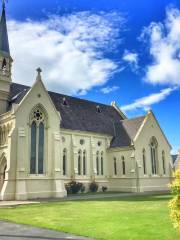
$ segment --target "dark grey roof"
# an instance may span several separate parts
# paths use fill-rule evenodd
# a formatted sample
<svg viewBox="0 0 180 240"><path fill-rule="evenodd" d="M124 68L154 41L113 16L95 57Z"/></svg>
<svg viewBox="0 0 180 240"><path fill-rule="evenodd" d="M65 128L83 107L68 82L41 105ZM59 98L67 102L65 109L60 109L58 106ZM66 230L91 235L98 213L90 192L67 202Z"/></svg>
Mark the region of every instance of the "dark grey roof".
<svg viewBox="0 0 180 240"><path fill-rule="evenodd" d="M121 120L120 122L115 122L114 125L115 132L115 136L111 144L111 147L122 146L130 146L136 135L145 118L145 116L141 116L136 118L130 119ZM119 137L119 136L123 136L124 137Z"/></svg>
<svg viewBox="0 0 180 240"><path fill-rule="evenodd" d="M53 92L48 92L56 108L60 113L62 118L61 127L67 129L85 131L93 132L96 133L107 134L113 137L111 147L129 146L131 145L131 141L135 136L141 124L145 117L134 118L136 119L123 120L122 116L118 112L114 107L107 105L99 103L89 101L57 93ZM29 87L20 84L12 83L11 86L11 103L19 103L27 93L29 89ZM67 106L63 104L64 98L66 101ZM99 106L100 112L97 111L97 106Z"/></svg>
<svg viewBox="0 0 180 240"><path fill-rule="evenodd" d="M6 20L5 5L4 3L3 5L2 12L0 22L0 52L1 52L9 56L10 55L9 44L7 29Z"/></svg>
<svg viewBox="0 0 180 240"><path fill-rule="evenodd" d="M173 165L175 163L178 157L178 155L172 155Z"/></svg>

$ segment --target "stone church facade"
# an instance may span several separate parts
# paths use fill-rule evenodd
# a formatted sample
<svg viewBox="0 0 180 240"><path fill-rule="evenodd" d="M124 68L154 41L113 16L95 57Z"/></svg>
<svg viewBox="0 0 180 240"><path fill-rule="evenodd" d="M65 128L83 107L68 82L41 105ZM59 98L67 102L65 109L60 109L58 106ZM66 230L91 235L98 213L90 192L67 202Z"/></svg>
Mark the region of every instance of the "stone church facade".
<svg viewBox="0 0 180 240"><path fill-rule="evenodd" d="M114 101L111 105L106 105L76 98L53 92L48 92L43 83L41 73L41 69L37 69L37 77L33 86L29 86L13 83L11 79L12 59L10 54L6 21L5 6L3 6L2 14L0 24L0 200L21 200L39 198L57 198L66 196L65 184L72 180L83 183L88 190L88 185L94 180L98 183L100 190L102 186L107 186L109 191L135 192L158 191L168 190L167 186L170 180L171 171L170 167L171 157L170 153L171 147L152 111L149 111L145 116L129 119L124 115Z"/></svg>

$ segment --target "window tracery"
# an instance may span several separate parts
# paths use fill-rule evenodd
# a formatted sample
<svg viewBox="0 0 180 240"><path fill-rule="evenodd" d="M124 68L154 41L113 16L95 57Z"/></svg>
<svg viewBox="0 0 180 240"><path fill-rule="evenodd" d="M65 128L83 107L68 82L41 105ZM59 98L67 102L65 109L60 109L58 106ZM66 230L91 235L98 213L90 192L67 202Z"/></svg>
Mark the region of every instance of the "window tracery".
<svg viewBox="0 0 180 240"><path fill-rule="evenodd" d="M31 128L31 148L30 167L30 174L43 174L44 172L44 152L45 134L45 130L46 116L44 112L40 106L37 106L32 112L30 116Z"/></svg>

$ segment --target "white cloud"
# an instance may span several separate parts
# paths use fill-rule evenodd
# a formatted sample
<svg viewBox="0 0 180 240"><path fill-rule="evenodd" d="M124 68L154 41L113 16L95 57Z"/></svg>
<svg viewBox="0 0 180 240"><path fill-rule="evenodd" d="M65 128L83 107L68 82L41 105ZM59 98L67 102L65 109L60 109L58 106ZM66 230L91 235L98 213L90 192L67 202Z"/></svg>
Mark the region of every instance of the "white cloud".
<svg viewBox="0 0 180 240"><path fill-rule="evenodd" d="M138 66L138 54L134 52L131 52L127 50L125 50L123 55L122 59L128 63L129 63L133 70L137 70Z"/></svg>
<svg viewBox="0 0 180 240"><path fill-rule="evenodd" d="M113 87L108 86L101 89L101 91L102 93L107 94L111 92L113 92L119 89L119 87L117 86L111 86Z"/></svg>
<svg viewBox="0 0 180 240"><path fill-rule="evenodd" d="M32 85L35 78L35 69L40 66L43 70L43 79L47 87L53 90L57 90L64 93L73 94L79 93L84 94L90 89L95 86L100 86L106 83L109 79L117 70L118 66L116 62L108 58L104 57L104 52L112 50L111 47L115 46L118 34L119 28L124 22L123 18L116 13L106 14L107 13L91 14L88 12L82 12L61 17L57 16L52 16L45 20L41 21L36 21L28 20L25 22L20 22L13 20L8 22L11 53L14 60L13 69L13 81L29 85Z"/></svg>
<svg viewBox="0 0 180 240"><path fill-rule="evenodd" d="M126 105L121 107L121 110L127 112L127 111L131 111L139 109L148 110L150 109L151 105L158 103L163 100L168 96L174 91L178 88L175 87L173 88L167 88L162 90L158 93L155 93L145 97L141 98L140 98L136 100L132 103L128 105Z"/></svg>
<svg viewBox="0 0 180 240"><path fill-rule="evenodd" d="M150 54L153 60L152 64L147 66L145 80L153 84L161 84L180 85L180 11L176 8L168 8L166 13L167 17L164 23L151 23L149 27L145 28L142 33L141 38L148 41L150 45Z"/></svg>

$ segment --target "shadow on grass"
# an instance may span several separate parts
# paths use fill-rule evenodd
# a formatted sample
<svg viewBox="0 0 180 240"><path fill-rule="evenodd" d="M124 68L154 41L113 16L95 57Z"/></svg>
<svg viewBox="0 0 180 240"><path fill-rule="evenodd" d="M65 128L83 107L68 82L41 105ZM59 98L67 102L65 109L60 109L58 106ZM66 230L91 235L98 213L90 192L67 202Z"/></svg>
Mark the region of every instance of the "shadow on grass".
<svg viewBox="0 0 180 240"><path fill-rule="evenodd" d="M117 201L115 202L120 201L137 202L140 201L166 201L171 200L173 196L170 194L153 194L151 195L143 195L137 196L139 195L125 196L119 196L107 197L107 196L103 198L103 195L100 199L98 194L98 198L95 198L95 195L92 195L92 198L83 199L83 195L81 200L78 195L76 200L76 196L75 195L72 201L72 199L68 199L59 201L59 203L62 202L73 202L86 201L86 202L99 201L108 202Z"/></svg>

